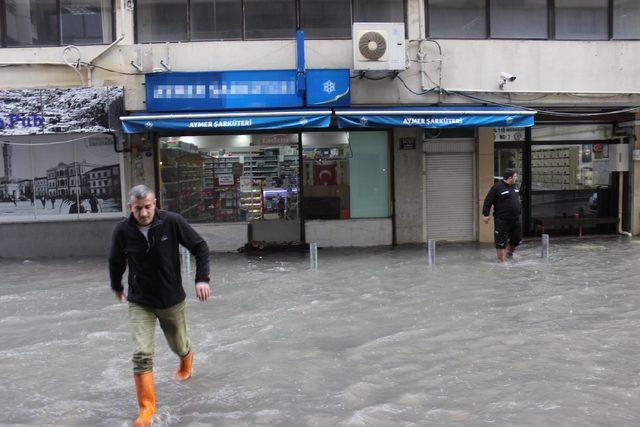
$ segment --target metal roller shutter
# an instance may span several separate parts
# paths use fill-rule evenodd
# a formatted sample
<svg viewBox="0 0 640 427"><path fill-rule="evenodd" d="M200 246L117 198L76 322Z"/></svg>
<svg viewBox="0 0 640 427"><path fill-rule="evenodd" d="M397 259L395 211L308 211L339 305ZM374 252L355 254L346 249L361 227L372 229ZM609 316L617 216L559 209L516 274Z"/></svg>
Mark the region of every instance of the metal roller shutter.
<svg viewBox="0 0 640 427"><path fill-rule="evenodd" d="M424 202L425 212L425 240L468 241L475 240L474 209L474 164L473 141L439 141L425 150L425 198ZM429 147L429 140L424 147Z"/></svg>

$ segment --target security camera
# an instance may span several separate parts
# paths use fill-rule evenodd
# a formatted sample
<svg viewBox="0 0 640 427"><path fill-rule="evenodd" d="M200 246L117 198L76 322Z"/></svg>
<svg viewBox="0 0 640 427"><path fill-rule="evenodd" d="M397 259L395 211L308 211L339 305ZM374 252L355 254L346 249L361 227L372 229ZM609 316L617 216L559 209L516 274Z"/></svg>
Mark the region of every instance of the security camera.
<svg viewBox="0 0 640 427"><path fill-rule="evenodd" d="M510 82L514 81L516 78L517 77L512 74L506 73L503 70L500 74L500 78L503 80Z"/></svg>

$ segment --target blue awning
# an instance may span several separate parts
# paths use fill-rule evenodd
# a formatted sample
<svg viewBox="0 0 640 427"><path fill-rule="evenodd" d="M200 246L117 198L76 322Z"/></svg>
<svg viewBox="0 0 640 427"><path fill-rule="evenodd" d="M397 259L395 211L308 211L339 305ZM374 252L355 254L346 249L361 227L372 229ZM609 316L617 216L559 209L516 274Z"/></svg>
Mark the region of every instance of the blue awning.
<svg viewBox="0 0 640 427"><path fill-rule="evenodd" d="M226 112L159 114L139 113L120 118L125 133L139 133L151 131L159 132L188 131L192 132L205 131L227 131L274 130L308 128L326 128L330 126L332 110L328 109L322 110L304 109L306 110L287 110Z"/></svg>
<svg viewBox="0 0 640 427"><path fill-rule="evenodd" d="M431 128L480 127L530 127L534 125L534 117L536 111L504 107L437 107L390 107L335 109L338 126L342 128L371 128L408 127Z"/></svg>

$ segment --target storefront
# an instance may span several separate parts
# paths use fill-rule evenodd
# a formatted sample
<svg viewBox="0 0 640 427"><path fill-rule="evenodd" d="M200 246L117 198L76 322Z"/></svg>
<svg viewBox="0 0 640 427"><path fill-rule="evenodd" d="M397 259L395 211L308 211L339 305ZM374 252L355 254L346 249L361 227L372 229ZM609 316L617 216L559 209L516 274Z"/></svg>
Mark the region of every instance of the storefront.
<svg viewBox="0 0 640 427"><path fill-rule="evenodd" d="M116 151L116 127L122 110L123 90L117 86L96 88L40 89L0 91L0 106L4 113L0 119L0 130L3 159L0 168L0 230L3 236L0 256L57 256L103 253L113 222L123 217L123 155Z"/></svg>
<svg viewBox="0 0 640 427"><path fill-rule="evenodd" d="M543 230L552 234L615 233L619 230L627 229L629 208L628 204L629 138L624 134L616 134L615 123L600 123L584 124L558 123L552 124L539 124L529 130L522 129L500 130L496 131L495 175L500 176L505 168L514 168L522 172L521 179L524 197L524 217L525 229L531 236Z"/></svg>
<svg viewBox="0 0 640 427"><path fill-rule="evenodd" d="M217 247L220 239L232 246L219 249L234 250L248 242L255 246L317 242L322 246L368 246L391 245L395 243L395 227L394 136L398 128L432 129L463 128L472 130L481 126L531 126L535 112L501 108L466 107L350 108L317 109L304 107L293 110L271 109L236 111L140 113L121 118L126 133L145 133L155 142L157 165L156 183L160 207L182 213ZM425 215L431 221L425 232L430 238L440 233L449 240L475 240L473 197L475 174L474 139L444 145L439 142L426 143L425 158L428 173L420 181L400 184L425 187ZM453 201L460 204L460 218L451 216L450 204L442 203L450 195L442 191L444 182L459 183L460 196ZM407 145L415 151L416 141Z"/></svg>

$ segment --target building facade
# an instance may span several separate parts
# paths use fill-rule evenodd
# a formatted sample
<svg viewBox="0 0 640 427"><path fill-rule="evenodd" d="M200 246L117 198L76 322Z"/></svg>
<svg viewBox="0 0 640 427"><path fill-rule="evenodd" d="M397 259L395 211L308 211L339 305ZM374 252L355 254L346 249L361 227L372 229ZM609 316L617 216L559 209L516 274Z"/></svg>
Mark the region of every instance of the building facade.
<svg viewBox="0 0 640 427"><path fill-rule="evenodd" d="M124 87L124 116L153 114L146 80L149 76L240 71L294 70L294 77L309 70L349 70L349 116L357 108L379 109L389 119L392 109L448 108L516 108L522 112L536 110L535 126L443 126L422 116L405 123L373 124L373 117L362 113L342 128L339 109L330 107L327 127L311 128L309 116L298 125L274 130L242 128L241 120L232 128L213 127L214 120L200 120L197 128L179 130L151 129L120 136L117 172L111 157L86 168L79 166L78 145L65 161L34 172L36 195L45 185L48 197L74 196L81 205L83 193L121 197L123 189L143 181L156 189L161 207L178 211L195 223L214 250L234 250L249 242L317 242L322 246L367 246L425 242L430 239L453 241L492 241L493 229L480 221L483 196L507 166L520 170L523 188L525 231L533 235L543 227L553 233L573 233L578 228L553 218L586 218L588 232L640 232L640 163L636 161L640 128L639 104L640 5L627 0L571 1L341 0L314 2L303 0L205 2L140 0L127 2L76 3L29 2L20 13L1 0L3 24L0 56L2 89L31 91L45 87ZM353 31L353 23L404 23L402 69L363 71L354 67L363 33ZM188 111L207 88L187 84L159 89L158 96L181 98ZM106 231L117 218L90 218L88 214L64 223L47 224L60 230L86 226L87 221L98 221ZM2 129L36 123L38 117L2 110ZM260 89L231 86L211 89L222 99ZM72 140L64 120L59 120L46 141ZM5 154L4 185L22 179ZM295 29L304 29L303 68L298 65L300 54ZM0 226L10 232L26 225L15 219ZM102 253L106 241L98 235L94 253ZM122 202L105 198L104 205L118 206L124 214ZM330 94L334 87L326 80L321 87ZM364 38L371 51L377 39ZM46 13L59 19L39 19ZM12 139L23 143L27 135Z"/></svg>

